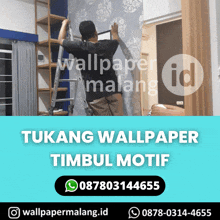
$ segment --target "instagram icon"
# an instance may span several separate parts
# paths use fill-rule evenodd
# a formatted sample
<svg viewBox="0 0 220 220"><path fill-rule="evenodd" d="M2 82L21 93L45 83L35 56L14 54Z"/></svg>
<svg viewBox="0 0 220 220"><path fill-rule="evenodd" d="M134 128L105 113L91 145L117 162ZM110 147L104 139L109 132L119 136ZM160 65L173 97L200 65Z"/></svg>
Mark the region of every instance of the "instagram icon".
<svg viewBox="0 0 220 220"><path fill-rule="evenodd" d="M16 207L10 207L8 210L8 217L11 219L19 219L20 217L20 208Z"/></svg>

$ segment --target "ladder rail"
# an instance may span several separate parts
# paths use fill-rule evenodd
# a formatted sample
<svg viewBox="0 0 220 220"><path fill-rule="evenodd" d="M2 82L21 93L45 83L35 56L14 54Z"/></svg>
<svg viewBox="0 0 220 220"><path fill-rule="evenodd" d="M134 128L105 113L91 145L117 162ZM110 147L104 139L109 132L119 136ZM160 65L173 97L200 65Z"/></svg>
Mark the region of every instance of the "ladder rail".
<svg viewBox="0 0 220 220"><path fill-rule="evenodd" d="M59 49L57 64L55 76L53 93L52 97L51 106L49 110L49 116L53 116L54 109L57 102L64 102L68 101L70 102L69 109L68 108L70 117L71 116L73 115L73 111L76 99L77 92L78 90L78 86L79 80L83 79L82 78L81 73L78 69L77 72L77 78L79 79L60 79L61 69L60 64L62 64L62 60L64 53L64 48L60 44ZM75 87L74 98L61 99L57 99L57 96L59 84L61 82L73 82L75 83ZM92 115L92 111L89 108L88 104L85 99L84 102L84 106L87 117L88 116ZM69 25L68 32L68 37L70 41L74 41L74 36L71 27L70 23ZM75 36L75 38L80 39L82 38Z"/></svg>
<svg viewBox="0 0 220 220"><path fill-rule="evenodd" d="M60 44L59 48L58 57L56 70L54 83L53 96L52 94L51 108L49 110L49 115L52 116L53 116L53 113L56 103L57 94L58 90L59 82L61 71L60 64L59 66L60 62L58 61L61 61L63 57L64 51L63 45L62 47Z"/></svg>

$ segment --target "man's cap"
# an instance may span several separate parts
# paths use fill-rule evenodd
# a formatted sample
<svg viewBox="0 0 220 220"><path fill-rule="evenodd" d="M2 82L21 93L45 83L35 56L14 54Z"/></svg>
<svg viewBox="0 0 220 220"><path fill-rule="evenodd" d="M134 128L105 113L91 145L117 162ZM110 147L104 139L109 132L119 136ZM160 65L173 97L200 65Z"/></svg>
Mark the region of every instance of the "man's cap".
<svg viewBox="0 0 220 220"><path fill-rule="evenodd" d="M88 38L92 37L93 33L94 34L96 30L95 24L91 21L84 21L80 23L79 30L83 38L87 38L90 37Z"/></svg>

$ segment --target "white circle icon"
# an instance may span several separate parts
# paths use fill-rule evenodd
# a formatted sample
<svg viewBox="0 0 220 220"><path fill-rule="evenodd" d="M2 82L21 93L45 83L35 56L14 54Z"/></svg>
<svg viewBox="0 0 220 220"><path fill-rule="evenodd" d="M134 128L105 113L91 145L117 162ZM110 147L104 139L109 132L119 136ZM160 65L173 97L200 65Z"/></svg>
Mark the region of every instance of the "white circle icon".
<svg viewBox="0 0 220 220"><path fill-rule="evenodd" d="M162 79L164 84L169 91L174 94L180 96L187 96L192 94L196 92L201 86L203 82L204 78L204 73L203 68L200 62L195 58L189 55L184 54L181 54L174 56L167 61L163 68L162 73Z"/></svg>

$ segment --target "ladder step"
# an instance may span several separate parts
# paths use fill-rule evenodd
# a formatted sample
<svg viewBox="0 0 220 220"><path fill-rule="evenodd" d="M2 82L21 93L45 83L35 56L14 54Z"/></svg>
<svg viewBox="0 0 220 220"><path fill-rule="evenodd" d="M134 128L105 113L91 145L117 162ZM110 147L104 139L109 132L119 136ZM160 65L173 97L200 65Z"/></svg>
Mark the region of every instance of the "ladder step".
<svg viewBox="0 0 220 220"><path fill-rule="evenodd" d="M71 99L56 99L55 102L61 102L72 101L76 100L73 98L69 98Z"/></svg>
<svg viewBox="0 0 220 220"><path fill-rule="evenodd" d="M77 82L79 80L75 79L60 79L59 82Z"/></svg>

